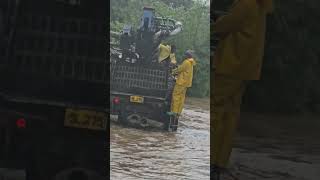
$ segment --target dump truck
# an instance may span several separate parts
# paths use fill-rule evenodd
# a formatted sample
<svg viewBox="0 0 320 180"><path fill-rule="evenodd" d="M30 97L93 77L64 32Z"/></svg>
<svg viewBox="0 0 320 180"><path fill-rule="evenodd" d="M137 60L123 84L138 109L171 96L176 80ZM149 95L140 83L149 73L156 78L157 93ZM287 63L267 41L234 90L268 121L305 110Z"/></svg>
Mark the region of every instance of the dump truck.
<svg viewBox="0 0 320 180"><path fill-rule="evenodd" d="M106 112L108 101L109 64L106 56L107 52L107 33L108 1L76 0L2 0L0 6L0 133L0 168L11 169L23 171L27 180L68 179L105 179L108 175L107 169L106 146L108 116Z"/></svg>
<svg viewBox="0 0 320 180"><path fill-rule="evenodd" d="M145 7L144 6L139 28L135 29L132 25L125 25L121 32L111 32L110 35L114 38L116 43L112 42L110 48L110 114L118 116L118 121L123 124L133 126L145 128L156 127L171 131L177 131L178 119L169 116L166 112L170 111L171 99L171 88L174 83L171 73L172 67L159 63L158 60L160 50L159 45L167 38L175 35L181 32L182 28L182 23L170 18L156 16L155 8Z"/></svg>

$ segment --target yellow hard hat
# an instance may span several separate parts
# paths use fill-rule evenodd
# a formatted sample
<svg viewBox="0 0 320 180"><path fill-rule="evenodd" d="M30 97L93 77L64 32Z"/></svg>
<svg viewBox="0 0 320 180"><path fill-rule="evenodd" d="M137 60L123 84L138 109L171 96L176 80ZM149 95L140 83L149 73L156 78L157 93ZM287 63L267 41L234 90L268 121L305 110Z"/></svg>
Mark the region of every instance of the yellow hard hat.
<svg viewBox="0 0 320 180"><path fill-rule="evenodd" d="M171 53L171 47L169 45L165 45L161 44L159 46L159 62L161 62L165 59L169 57Z"/></svg>

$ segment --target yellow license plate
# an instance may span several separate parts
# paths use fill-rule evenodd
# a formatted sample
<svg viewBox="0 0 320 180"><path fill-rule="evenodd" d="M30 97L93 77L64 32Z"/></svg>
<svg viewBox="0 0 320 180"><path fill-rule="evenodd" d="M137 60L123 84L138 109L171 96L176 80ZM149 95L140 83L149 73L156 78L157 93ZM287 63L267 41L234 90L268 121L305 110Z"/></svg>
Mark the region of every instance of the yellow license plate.
<svg viewBox="0 0 320 180"><path fill-rule="evenodd" d="M144 101L144 97L140 96L130 96L130 102L139 103L143 103Z"/></svg>
<svg viewBox="0 0 320 180"><path fill-rule="evenodd" d="M94 130L106 130L107 121L106 114L101 112L97 112L88 110L83 110L67 108L65 114L65 115L64 125L67 127L82 128Z"/></svg>

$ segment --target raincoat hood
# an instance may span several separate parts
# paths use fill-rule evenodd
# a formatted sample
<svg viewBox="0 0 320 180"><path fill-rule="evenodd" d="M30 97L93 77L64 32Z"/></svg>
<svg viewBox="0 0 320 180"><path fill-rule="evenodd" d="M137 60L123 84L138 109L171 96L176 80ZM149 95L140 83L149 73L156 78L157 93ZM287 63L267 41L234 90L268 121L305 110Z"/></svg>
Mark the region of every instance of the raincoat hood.
<svg viewBox="0 0 320 180"><path fill-rule="evenodd" d="M195 66L196 64L196 62L193 58L189 58L186 60L190 62L192 66Z"/></svg>
<svg viewBox="0 0 320 180"><path fill-rule="evenodd" d="M160 50L159 57L158 61L161 62L165 59L169 57L171 53L171 47L168 45L166 45L160 44L159 47Z"/></svg>
<svg viewBox="0 0 320 180"><path fill-rule="evenodd" d="M192 86L193 72L193 67L196 63L194 59L192 58L185 58L181 65L179 65L177 69L173 70L173 72L178 74L176 81L176 85L179 85L185 87L190 87Z"/></svg>

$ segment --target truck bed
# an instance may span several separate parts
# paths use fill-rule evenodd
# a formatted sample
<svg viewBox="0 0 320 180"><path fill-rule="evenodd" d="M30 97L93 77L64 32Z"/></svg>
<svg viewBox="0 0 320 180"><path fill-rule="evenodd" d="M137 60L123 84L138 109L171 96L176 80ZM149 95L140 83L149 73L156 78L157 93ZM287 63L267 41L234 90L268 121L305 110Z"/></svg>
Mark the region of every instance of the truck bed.
<svg viewBox="0 0 320 180"><path fill-rule="evenodd" d="M110 90L113 91L125 93L137 94L145 96L151 96L161 98L165 98L168 88L168 70L165 66L158 64L152 64L154 65L147 64L131 63L123 61L118 61L118 62L111 64L111 69L110 71L111 75Z"/></svg>
<svg viewBox="0 0 320 180"><path fill-rule="evenodd" d="M2 58L0 64L0 80L1 86L0 91L11 96L17 96L28 97L38 99L46 99L50 101L64 101L83 104L90 106L106 106L107 102L107 98L109 71L106 55L106 34L107 2L98 2L87 0L81 0L79 4L72 5L62 0L49 0L45 1L37 0L32 0L28 1L22 1L15 7L12 2L7 4L10 8L5 9L7 19L8 17L6 36L6 41L2 43L1 54L6 58Z"/></svg>

